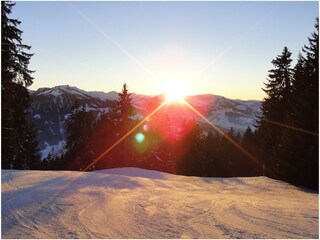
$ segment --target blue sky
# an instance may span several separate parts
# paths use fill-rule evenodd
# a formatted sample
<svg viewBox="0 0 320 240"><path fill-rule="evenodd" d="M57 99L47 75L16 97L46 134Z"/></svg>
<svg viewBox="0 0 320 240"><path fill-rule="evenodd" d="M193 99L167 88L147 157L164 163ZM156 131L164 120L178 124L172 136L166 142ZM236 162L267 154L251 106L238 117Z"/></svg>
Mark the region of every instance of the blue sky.
<svg viewBox="0 0 320 240"><path fill-rule="evenodd" d="M31 60L30 68L36 70L34 84L29 88L49 87L67 84L91 91L120 91L123 83L127 82L130 92L153 95L166 91L173 82L187 86L188 94L198 94L211 93L235 99L262 99L264 94L261 88L266 80L268 72L272 67L271 60L281 53L285 45L292 53L294 63L298 53L314 29L315 19L318 15L318 2L17 2L10 17L15 17L22 21L20 29L24 31L23 36L24 43L31 45L34 55Z"/></svg>

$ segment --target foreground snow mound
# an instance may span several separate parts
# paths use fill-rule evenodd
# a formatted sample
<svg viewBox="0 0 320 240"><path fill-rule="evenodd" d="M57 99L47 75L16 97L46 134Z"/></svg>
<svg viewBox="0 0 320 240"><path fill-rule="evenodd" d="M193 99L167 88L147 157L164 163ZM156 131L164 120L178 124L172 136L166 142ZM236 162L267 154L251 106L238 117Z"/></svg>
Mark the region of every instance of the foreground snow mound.
<svg viewBox="0 0 320 240"><path fill-rule="evenodd" d="M264 177L246 178L209 178L185 177L134 168L123 168L84 173L80 172L56 171L20 171L2 170L2 238L318 238L318 194L299 189L286 183Z"/></svg>

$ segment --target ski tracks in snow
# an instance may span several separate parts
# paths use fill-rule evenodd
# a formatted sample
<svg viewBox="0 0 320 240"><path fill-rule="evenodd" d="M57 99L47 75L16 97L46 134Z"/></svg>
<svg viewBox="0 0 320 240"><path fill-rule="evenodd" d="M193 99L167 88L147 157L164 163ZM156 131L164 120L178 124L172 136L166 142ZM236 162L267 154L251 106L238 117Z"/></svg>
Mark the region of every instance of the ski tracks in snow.
<svg viewBox="0 0 320 240"><path fill-rule="evenodd" d="M83 173L79 172L10 171L2 171L2 238L9 238L318 238L318 194L302 191L288 184L263 177L251 178L202 178L177 176L163 173L132 168Z"/></svg>

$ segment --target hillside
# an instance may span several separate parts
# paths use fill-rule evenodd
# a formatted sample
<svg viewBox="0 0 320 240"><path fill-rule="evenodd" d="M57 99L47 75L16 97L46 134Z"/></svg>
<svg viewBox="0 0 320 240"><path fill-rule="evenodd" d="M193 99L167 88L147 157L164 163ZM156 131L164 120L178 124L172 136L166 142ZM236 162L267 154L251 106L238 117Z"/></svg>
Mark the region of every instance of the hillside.
<svg viewBox="0 0 320 240"><path fill-rule="evenodd" d="M76 101L86 107L86 111L93 111L98 117L101 112L106 111L112 106L117 98L117 93L113 91L108 93L91 91L91 93L72 86L58 86L51 88L43 88L30 92L32 101L31 105L29 109L28 118L34 125L38 134L39 147L42 158L46 158L48 154L57 155L63 152L66 141L66 122L72 107ZM253 101L233 100L211 94L188 96L186 99L190 104L200 111L212 122L225 131L229 130L232 126L237 131L244 132L248 126L254 128L255 118L260 112L260 101ZM132 94L132 100L137 112L135 118L140 119L144 117L145 113L145 108L151 96L136 94ZM211 130L203 120L189 110L184 112L183 117L189 119L193 118L200 122L204 129ZM176 117L182 113L175 114L171 107L167 109L169 117Z"/></svg>
<svg viewBox="0 0 320 240"><path fill-rule="evenodd" d="M30 93L32 101L28 113L28 120L33 123L37 132L37 138L39 142L39 147L42 158L45 158L50 153L55 156L63 152L66 142L66 127L65 123L68 118L72 108L76 101L79 105L84 105L87 111L93 111L97 116L102 112L108 110L112 103L115 94L111 91L110 96L110 100L104 99L105 94L103 94L103 100L101 100L101 92L87 92L75 87L65 86L60 86L52 88L42 88Z"/></svg>
<svg viewBox="0 0 320 240"><path fill-rule="evenodd" d="M2 238L250 238L318 238L318 194L302 189L297 188L289 184L264 177L244 178L206 178L178 176L159 172L132 168L121 168L93 172L43 171L24 171L2 170Z"/></svg>

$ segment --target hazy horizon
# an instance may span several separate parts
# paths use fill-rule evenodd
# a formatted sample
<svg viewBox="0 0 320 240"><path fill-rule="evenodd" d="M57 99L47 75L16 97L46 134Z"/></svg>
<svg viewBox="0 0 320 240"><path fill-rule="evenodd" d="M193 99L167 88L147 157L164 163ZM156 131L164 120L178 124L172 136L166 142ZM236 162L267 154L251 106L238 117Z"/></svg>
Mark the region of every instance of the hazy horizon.
<svg viewBox="0 0 320 240"><path fill-rule="evenodd" d="M33 91L37 91L44 88L52 88L65 86L74 87L87 92L102 92L107 93L114 92L121 93L121 91L111 90L106 91L104 90L86 90L73 85L65 84L64 85L60 85L49 87L43 86L45 87L40 87L36 89L33 89L29 88L29 90ZM185 96L187 97L194 96L206 95L210 95L219 96L227 98L231 100L235 100L252 101L262 101L258 99L248 99L232 98L226 97L222 95L217 94L208 92L209 93L204 93L196 94L198 93L193 94L189 94ZM139 95L149 96L152 97L157 96L161 96L166 94L165 92L157 94L144 94L137 92L133 92L129 91L129 93Z"/></svg>

